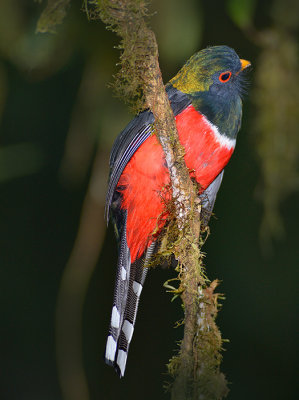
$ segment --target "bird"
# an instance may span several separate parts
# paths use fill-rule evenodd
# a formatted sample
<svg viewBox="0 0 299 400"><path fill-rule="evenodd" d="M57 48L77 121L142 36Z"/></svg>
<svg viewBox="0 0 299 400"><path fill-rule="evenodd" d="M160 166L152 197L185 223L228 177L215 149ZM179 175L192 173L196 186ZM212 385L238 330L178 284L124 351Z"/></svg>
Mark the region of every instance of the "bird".
<svg viewBox="0 0 299 400"><path fill-rule="evenodd" d="M114 367L121 378L124 376L129 348L134 330L139 301L152 255L157 251L158 240L167 222L167 207L165 203L165 189L170 183L170 177L162 148L154 132L154 117L151 111L147 109L139 113L118 136L113 146L110 157L110 173L106 201L106 213L107 224L112 219L118 244L118 260L111 318L105 353L105 362ZM200 188L198 193L205 213L206 224L213 208L218 190L221 184L224 170L235 148L237 135L241 127L242 109L242 100L246 81L245 70L252 64L248 61L240 58L233 49L225 45L208 47L195 53L166 85L166 90L175 119L180 142L185 150L184 159L191 178L195 180Z"/></svg>

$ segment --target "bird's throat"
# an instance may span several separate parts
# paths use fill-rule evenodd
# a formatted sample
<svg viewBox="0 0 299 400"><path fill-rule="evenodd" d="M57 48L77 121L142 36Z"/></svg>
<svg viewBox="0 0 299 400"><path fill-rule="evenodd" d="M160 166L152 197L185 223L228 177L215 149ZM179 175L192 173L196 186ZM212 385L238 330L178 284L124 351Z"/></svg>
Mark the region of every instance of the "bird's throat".
<svg viewBox="0 0 299 400"><path fill-rule="evenodd" d="M224 99L220 96L216 96L208 92L198 92L190 95L192 104L197 111L205 116L210 123L217 127L219 132L228 138L235 139L240 128L242 115L242 102L240 98L241 97Z"/></svg>

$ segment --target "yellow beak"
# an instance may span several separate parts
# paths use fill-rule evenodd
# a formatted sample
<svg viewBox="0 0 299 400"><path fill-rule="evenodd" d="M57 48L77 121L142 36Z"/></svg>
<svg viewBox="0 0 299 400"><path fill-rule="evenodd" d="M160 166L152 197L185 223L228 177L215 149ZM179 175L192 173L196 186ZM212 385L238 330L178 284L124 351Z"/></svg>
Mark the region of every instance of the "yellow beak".
<svg viewBox="0 0 299 400"><path fill-rule="evenodd" d="M241 71L242 71L251 65L250 61L244 60L245 59L240 59L241 63Z"/></svg>

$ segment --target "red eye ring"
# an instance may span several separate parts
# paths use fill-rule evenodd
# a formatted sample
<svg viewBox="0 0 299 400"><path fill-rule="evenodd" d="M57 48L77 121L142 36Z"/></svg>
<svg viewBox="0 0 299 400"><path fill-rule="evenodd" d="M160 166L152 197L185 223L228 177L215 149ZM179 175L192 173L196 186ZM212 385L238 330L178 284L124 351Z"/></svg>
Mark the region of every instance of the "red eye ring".
<svg viewBox="0 0 299 400"><path fill-rule="evenodd" d="M219 77L220 82L224 83L229 81L229 80L231 77L232 73L229 71L224 71L226 72L221 73Z"/></svg>

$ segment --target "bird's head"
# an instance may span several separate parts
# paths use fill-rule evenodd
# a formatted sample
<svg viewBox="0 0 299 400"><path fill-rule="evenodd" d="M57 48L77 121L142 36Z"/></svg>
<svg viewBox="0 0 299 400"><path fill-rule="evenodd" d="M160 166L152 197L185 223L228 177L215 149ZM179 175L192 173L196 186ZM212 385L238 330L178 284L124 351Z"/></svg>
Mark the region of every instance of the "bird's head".
<svg viewBox="0 0 299 400"><path fill-rule="evenodd" d="M194 107L219 128L222 133L230 137L235 138L240 128L242 112L242 105L241 96L244 89L244 71L250 64L250 62L239 58L235 51L231 48L227 46L216 46L204 49L193 55L170 82L174 88L186 94L190 99Z"/></svg>
<svg viewBox="0 0 299 400"><path fill-rule="evenodd" d="M234 95L240 95L242 90L242 84L244 80L243 71L250 65L249 61L240 59L234 50L227 46L214 46L202 50L193 55L186 63L178 73L170 82L175 88L187 94L194 95L199 92L206 92L223 97Z"/></svg>

